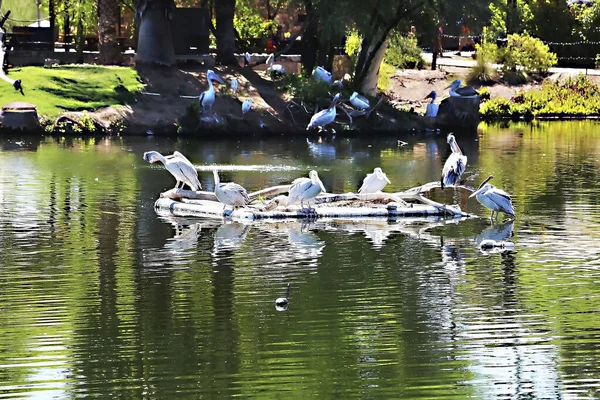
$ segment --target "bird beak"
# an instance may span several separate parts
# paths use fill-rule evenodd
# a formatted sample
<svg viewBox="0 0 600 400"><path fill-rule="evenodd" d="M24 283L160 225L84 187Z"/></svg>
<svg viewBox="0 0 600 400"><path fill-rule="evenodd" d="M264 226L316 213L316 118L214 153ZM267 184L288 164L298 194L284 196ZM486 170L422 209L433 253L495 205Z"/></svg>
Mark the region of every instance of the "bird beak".
<svg viewBox="0 0 600 400"><path fill-rule="evenodd" d="M226 84L225 83L216 73L212 73L211 75L210 73L210 79L215 80L222 84Z"/></svg>
<svg viewBox="0 0 600 400"><path fill-rule="evenodd" d="M495 176L491 175L483 181L478 188L479 189L480 189L488 182L492 179L493 179L493 177Z"/></svg>
<svg viewBox="0 0 600 400"><path fill-rule="evenodd" d="M482 187L480 188L476 191L472 193L469 197L470 198L474 197L483 192L484 190L484 188Z"/></svg>

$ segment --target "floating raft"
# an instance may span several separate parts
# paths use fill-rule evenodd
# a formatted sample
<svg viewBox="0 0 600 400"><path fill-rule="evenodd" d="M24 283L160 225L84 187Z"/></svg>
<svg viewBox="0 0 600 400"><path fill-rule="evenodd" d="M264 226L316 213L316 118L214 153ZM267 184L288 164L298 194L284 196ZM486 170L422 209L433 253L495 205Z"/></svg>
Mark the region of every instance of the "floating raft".
<svg viewBox="0 0 600 400"><path fill-rule="evenodd" d="M439 187L439 182L434 182L405 192L393 193L359 194L350 193L342 194L324 194L314 199L314 212L309 213L302 210L297 206L285 207L286 196L279 196L272 199L232 210L216 200L215 193L175 189L162 193L160 198L154 203L157 211L170 213L176 216L192 216L217 219L230 218L236 220L283 219L353 218L376 217L390 219L395 219L405 217L434 217L438 216L469 217L470 215L462 211L458 205L443 205L424 197L422 193L435 187ZM290 186L278 186L249 194L250 199L264 198L268 195L272 195L288 191ZM418 201L409 204L404 200ZM473 188L464 187L469 190Z"/></svg>

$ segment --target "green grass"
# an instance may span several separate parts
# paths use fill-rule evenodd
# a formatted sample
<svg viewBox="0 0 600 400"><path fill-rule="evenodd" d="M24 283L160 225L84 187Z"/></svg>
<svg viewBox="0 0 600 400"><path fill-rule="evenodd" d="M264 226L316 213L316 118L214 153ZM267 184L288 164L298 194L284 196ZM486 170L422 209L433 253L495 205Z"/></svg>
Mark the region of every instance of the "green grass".
<svg viewBox="0 0 600 400"><path fill-rule="evenodd" d="M25 95L23 96L7 83L0 81L0 105L17 101L21 101L31 103L37 106L38 114L53 119L65 111L92 111L106 106L123 105L129 103L134 99L135 93L142 89L143 85L136 70L128 67L84 66L73 65L49 68L37 67L24 67L11 69L8 76L13 79L21 79Z"/></svg>

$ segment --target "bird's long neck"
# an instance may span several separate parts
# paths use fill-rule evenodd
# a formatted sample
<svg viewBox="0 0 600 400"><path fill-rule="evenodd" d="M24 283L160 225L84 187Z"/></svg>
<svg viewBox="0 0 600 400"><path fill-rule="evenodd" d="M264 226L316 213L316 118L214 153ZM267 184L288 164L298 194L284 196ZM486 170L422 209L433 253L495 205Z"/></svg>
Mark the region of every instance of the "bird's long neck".
<svg viewBox="0 0 600 400"><path fill-rule="evenodd" d="M209 91L214 92L214 87L211 79L208 79L208 81Z"/></svg>
<svg viewBox="0 0 600 400"><path fill-rule="evenodd" d="M166 165L167 161L167 159L161 154L157 152L156 151L156 155L159 161L163 163L163 165Z"/></svg>
<svg viewBox="0 0 600 400"><path fill-rule="evenodd" d="M434 104L434 102L436 98L436 96L432 96L431 99L430 104Z"/></svg>
<svg viewBox="0 0 600 400"><path fill-rule="evenodd" d="M213 172L215 183L215 187L219 185L220 181L218 173L215 169Z"/></svg>

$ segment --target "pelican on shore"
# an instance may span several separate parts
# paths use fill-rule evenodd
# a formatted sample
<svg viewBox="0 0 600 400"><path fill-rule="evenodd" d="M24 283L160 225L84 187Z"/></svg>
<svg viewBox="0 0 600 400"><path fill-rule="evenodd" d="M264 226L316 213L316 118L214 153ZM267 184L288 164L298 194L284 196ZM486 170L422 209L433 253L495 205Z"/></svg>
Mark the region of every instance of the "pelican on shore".
<svg viewBox="0 0 600 400"><path fill-rule="evenodd" d="M431 102L427 104L426 110L425 117L436 117L440 106L434 103L437 96L436 90L432 90L425 98L425 99L430 98L431 98Z"/></svg>
<svg viewBox="0 0 600 400"><path fill-rule="evenodd" d="M459 181L461 175L465 172L467 161L467 157L463 155L461 150L457 143L453 134L449 134L447 137L447 142L450 146L452 153L445 162L442 172L441 181L441 187L443 190L445 186L455 186Z"/></svg>
<svg viewBox="0 0 600 400"><path fill-rule="evenodd" d="M249 98L245 100L242 105L242 110L243 114L246 114L251 108L253 101L251 98Z"/></svg>
<svg viewBox="0 0 600 400"><path fill-rule="evenodd" d="M356 92L353 92L353 93L350 98L350 102L353 106L354 107L360 110L364 110L369 108L370 107L370 103L368 99L366 97L362 96Z"/></svg>
<svg viewBox="0 0 600 400"><path fill-rule="evenodd" d="M484 181L476 191L472 193L469 197L476 197L477 201L487 208L492 210L491 219L494 220L494 213L496 213L496 219L497 221L499 212L515 217L515 212L512 203L512 199L510 195L504 191L495 187L487 182L494 177L490 176Z"/></svg>
<svg viewBox="0 0 600 400"><path fill-rule="evenodd" d="M312 77L317 81L321 81L326 83L330 85L332 84L332 74L323 67L322 66L318 66L313 70Z"/></svg>
<svg viewBox="0 0 600 400"><path fill-rule="evenodd" d="M275 58L273 53L271 53L268 57L266 61L266 62L269 66L268 67L268 71L277 73L282 74L286 73L284 67L280 64L274 64L274 60Z"/></svg>
<svg viewBox="0 0 600 400"><path fill-rule="evenodd" d="M251 56L247 51L244 56L244 65L247 66L250 64L251 60Z"/></svg>
<svg viewBox="0 0 600 400"><path fill-rule="evenodd" d="M378 167L374 169L373 173L369 174L364 178L363 183L361 187L358 192L361 193L374 193L382 191L385 186L389 183L391 183L387 177L387 175L383 172L381 168Z"/></svg>
<svg viewBox="0 0 600 400"><path fill-rule="evenodd" d="M336 106L339 101L340 94L338 92L334 97L329 107L313 115L306 129L306 130L310 130L312 128L319 128L320 131L327 125L331 123L335 120L336 114Z"/></svg>
<svg viewBox="0 0 600 400"><path fill-rule="evenodd" d="M222 84L226 83L215 73L211 70L208 70L206 75L207 81L209 88L205 91L200 94L199 98L199 102L203 109L203 112L207 112L206 111L207 106L212 112L212 106L215 100L215 90L213 85L212 80L216 80Z"/></svg>
<svg viewBox="0 0 600 400"><path fill-rule="evenodd" d="M14 89L18 91L24 96L23 88L22 87L22 83L20 79L14 80L5 75L4 68L3 69L4 63L4 59L6 50L3 44L4 31L0 27L0 78L14 87Z"/></svg>
<svg viewBox="0 0 600 400"><path fill-rule="evenodd" d="M314 209L304 207L304 201L307 201L310 206L310 201L316 197L322 192L326 192L323 184L319 178L317 172L312 169L309 173L309 178L304 177L298 178L293 181L289 192L287 204L288 206L295 203L300 202L303 211L314 212Z"/></svg>
<svg viewBox="0 0 600 400"><path fill-rule="evenodd" d="M166 169L174 176L177 181L175 187L177 189L183 188L184 185L188 185L191 189L196 191L201 189L201 185L199 181L197 171L193 164L182 154L176 150L171 156L164 156L156 151L150 151L144 153L143 157L146 162L153 163L158 161L162 162Z"/></svg>
<svg viewBox="0 0 600 400"><path fill-rule="evenodd" d="M249 203L250 201L248 194L245 188L238 184L233 182L221 183L216 168L213 172L215 184L215 195L220 202L227 206L231 206L234 208L243 206Z"/></svg>
<svg viewBox="0 0 600 400"><path fill-rule="evenodd" d="M454 97L473 98L480 95L473 87L467 86L461 86L461 80L456 78L450 85L445 88L450 88L449 92L450 96Z"/></svg>
<svg viewBox="0 0 600 400"><path fill-rule="evenodd" d="M232 78L230 84L231 89L234 95L235 94L236 94L238 87L238 82L236 78Z"/></svg>

